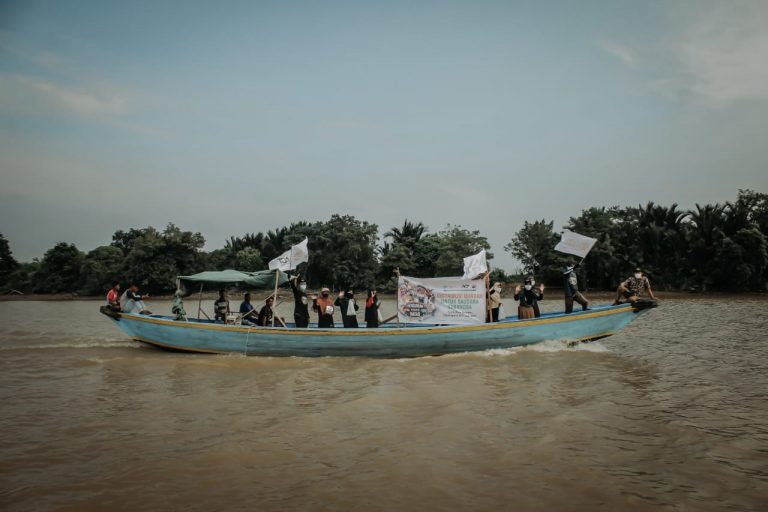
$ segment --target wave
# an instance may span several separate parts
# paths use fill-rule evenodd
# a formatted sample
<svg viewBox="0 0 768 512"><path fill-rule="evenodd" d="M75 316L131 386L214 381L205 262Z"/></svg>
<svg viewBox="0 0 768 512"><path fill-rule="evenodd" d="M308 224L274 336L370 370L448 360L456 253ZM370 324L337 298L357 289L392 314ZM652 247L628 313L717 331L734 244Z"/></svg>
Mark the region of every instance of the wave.
<svg viewBox="0 0 768 512"><path fill-rule="evenodd" d="M477 357L500 357L515 355L519 353L534 352L554 353L559 352L571 352L575 351L599 353L610 352L609 348L599 341L587 342L579 342L575 343L571 340L548 340L535 344L518 347L490 349L482 351L465 352L445 355L440 357L464 357L468 356Z"/></svg>
<svg viewBox="0 0 768 512"><path fill-rule="evenodd" d="M119 339L77 340L49 343L27 344L18 344L11 346L0 346L0 351L46 350L49 349L79 349L102 348L136 348L140 347L139 343L121 338Z"/></svg>

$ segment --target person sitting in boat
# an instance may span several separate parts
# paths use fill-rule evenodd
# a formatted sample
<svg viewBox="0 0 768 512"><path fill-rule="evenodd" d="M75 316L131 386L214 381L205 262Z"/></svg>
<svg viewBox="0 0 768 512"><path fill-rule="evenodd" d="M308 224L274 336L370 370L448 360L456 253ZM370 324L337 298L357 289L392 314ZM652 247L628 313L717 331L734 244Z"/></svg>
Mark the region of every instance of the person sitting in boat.
<svg viewBox="0 0 768 512"><path fill-rule="evenodd" d="M617 305L622 303L624 299L631 303L639 300L642 294L646 291L650 299L656 300L650 285L649 281L640 268L636 268L634 274L619 285L615 302L612 304Z"/></svg>
<svg viewBox="0 0 768 512"><path fill-rule="evenodd" d="M225 294L225 292L222 288L219 292L219 297L214 303L214 321L220 321L226 323L227 316L230 312L229 302Z"/></svg>
<svg viewBox="0 0 768 512"><path fill-rule="evenodd" d="M502 290L502 286L500 282L495 282L493 286L489 292L489 299L491 315L491 322L498 322L500 309L502 305L501 294Z"/></svg>
<svg viewBox="0 0 768 512"><path fill-rule="evenodd" d="M113 281L110 289L106 296L107 306L110 310L117 312L121 312L120 297L120 291L121 287L119 281Z"/></svg>
<svg viewBox="0 0 768 512"><path fill-rule="evenodd" d="M241 315L241 320L242 324L247 325L253 326L257 325L258 316L256 311L251 304L251 297L250 293L244 293L244 299L240 306L239 311Z"/></svg>
<svg viewBox="0 0 768 512"><path fill-rule="evenodd" d="M366 301L365 314L364 316L367 328L378 328L380 320L380 309L381 303L376 294L376 289L369 289Z"/></svg>
<svg viewBox="0 0 768 512"><path fill-rule="evenodd" d="M308 306L308 299L306 291L307 285L304 279L299 280L298 275L292 277L290 280L290 285L293 293L295 306L294 307L294 316L295 326L298 328L304 328L308 327L310 318ZM297 281L300 281L297 287Z"/></svg>
<svg viewBox="0 0 768 512"><path fill-rule="evenodd" d="M574 301L580 304L583 311L588 310L589 301L579 292L578 285L578 279L575 270L577 265L570 263L566 268L563 274L564 283L565 305L565 313L568 314L572 313L573 309Z"/></svg>
<svg viewBox="0 0 768 512"><path fill-rule="evenodd" d="M334 308L333 301L330 297L330 290L326 287L321 288L321 295L313 300L313 310L318 313L318 328L330 328L335 327L333 318Z"/></svg>
<svg viewBox="0 0 768 512"><path fill-rule="evenodd" d="M342 317L343 324L345 328L355 328L359 327L356 312L360 309L354 298L354 293L352 289L345 292L340 292L334 304L336 306L340 308Z"/></svg>
<svg viewBox="0 0 768 512"><path fill-rule="evenodd" d="M179 321L187 321L187 314L184 308L183 301L183 294L181 290L177 290L174 294L172 306L171 311L174 316L174 320Z"/></svg>
<svg viewBox="0 0 768 512"><path fill-rule="evenodd" d="M520 285L516 286L515 291L514 299L519 300L518 319L533 318L537 318L541 316L540 310L538 305L538 301L543 300L544 294L544 285L540 284L538 288L535 288L535 280L533 276L527 276L522 291Z"/></svg>
<svg viewBox="0 0 768 512"><path fill-rule="evenodd" d="M132 282L127 290L123 294L120 299L121 311L128 313L137 312L140 314L147 315L152 313L146 307L143 301L148 295L141 296L138 292L138 283Z"/></svg>
<svg viewBox="0 0 768 512"><path fill-rule="evenodd" d="M269 296L265 301L265 305L260 309L258 317L258 325L267 327L273 325L273 318L274 312L273 308L274 300L273 296ZM280 324L284 325L283 318L277 317L274 319Z"/></svg>

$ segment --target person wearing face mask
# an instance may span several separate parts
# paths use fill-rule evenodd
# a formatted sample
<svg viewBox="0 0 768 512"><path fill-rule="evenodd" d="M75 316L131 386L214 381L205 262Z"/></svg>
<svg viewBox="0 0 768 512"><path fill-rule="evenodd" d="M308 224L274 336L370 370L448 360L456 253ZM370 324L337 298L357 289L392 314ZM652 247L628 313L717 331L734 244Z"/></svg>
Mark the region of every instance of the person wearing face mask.
<svg viewBox="0 0 768 512"><path fill-rule="evenodd" d="M588 300L579 292L578 285L578 281L575 269L578 266L571 263L566 268L563 274L565 299L565 313L568 314L572 313L573 309L574 301L580 304L583 311L588 310Z"/></svg>
<svg viewBox="0 0 768 512"><path fill-rule="evenodd" d="M371 289L368 292L366 303L364 319L365 318L367 328L379 328L379 310L381 303L376 294L376 290Z"/></svg>
<svg viewBox="0 0 768 512"><path fill-rule="evenodd" d="M326 287L322 287L320 297L315 298L313 301L313 310L318 313L318 328L335 328L333 316L334 310L333 300L330 296L330 290Z"/></svg>
<svg viewBox="0 0 768 512"><path fill-rule="evenodd" d="M345 328L355 328L359 327L356 312L360 309L354 298L354 293L351 289L345 292L340 292L334 304L336 306L340 308L342 317L343 324Z"/></svg>
<svg viewBox="0 0 768 512"><path fill-rule="evenodd" d="M304 279L299 280L298 275L292 277L290 280L290 285L293 293L295 305L294 316L295 326L298 328L307 328L309 323L310 317L308 305L308 299L306 291L307 285ZM299 282L297 287L297 281Z"/></svg>
<svg viewBox="0 0 768 512"><path fill-rule="evenodd" d="M651 300L657 300L653 293L648 278L645 276L640 268L636 268L633 276L630 277L619 285L616 298L614 305L621 304L623 298L632 303L638 300L645 290Z"/></svg>
<svg viewBox="0 0 768 512"><path fill-rule="evenodd" d="M523 289L518 285L515 289L514 299L519 300L518 319L537 318L541 316L540 310L538 305L538 301L543 299L544 286L542 283L537 287L533 276L528 276L525 281Z"/></svg>
<svg viewBox="0 0 768 512"><path fill-rule="evenodd" d="M496 282L490 290L488 296L490 305L491 317L490 321L495 322L499 322L499 317L500 309L502 305L501 295L502 287L501 283Z"/></svg>

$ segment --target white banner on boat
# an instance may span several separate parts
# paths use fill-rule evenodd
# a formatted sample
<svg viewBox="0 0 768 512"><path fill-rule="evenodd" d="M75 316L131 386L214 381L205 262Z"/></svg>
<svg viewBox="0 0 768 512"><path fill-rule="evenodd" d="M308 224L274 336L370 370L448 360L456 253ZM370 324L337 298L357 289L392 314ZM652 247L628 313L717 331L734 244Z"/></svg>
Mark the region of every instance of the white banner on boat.
<svg viewBox="0 0 768 512"><path fill-rule="evenodd" d="M588 254L597 241L597 239L591 238L568 230L564 230L561 240L554 248L556 251L577 256L583 258Z"/></svg>
<svg viewBox="0 0 768 512"><path fill-rule="evenodd" d="M308 262L308 246L307 248L308 239L306 238L298 244L293 246L287 251L269 262L268 266L269 270L273 270L278 269L282 271L287 271L295 269L301 262Z"/></svg>
<svg viewBox="0 0 768 512"><path fill-rule="evenodd" d="M486 312L486 290L484 280L470 280L457 277L435 278L415 278L400 276L398 284L398 313L399 321L403 323L448 324L479 324L485 322Z"/></svg>

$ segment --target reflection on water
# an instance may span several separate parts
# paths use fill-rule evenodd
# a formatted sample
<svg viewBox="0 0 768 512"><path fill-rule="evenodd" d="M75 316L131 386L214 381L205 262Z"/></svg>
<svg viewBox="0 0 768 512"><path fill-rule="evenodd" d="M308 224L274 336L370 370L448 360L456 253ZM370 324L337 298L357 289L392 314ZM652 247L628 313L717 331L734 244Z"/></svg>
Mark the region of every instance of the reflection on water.
<svg viewBox="0 0 768 512"><path fill-rule="evenodd" d="M724 310L719 300L670 300L613 338L572 348L550 341L533 347L401 360L341 358L256 358L178 354L145 348L127 339L97 313L97 302L0 303L0 433L0 507L4 510L304 510L308 509L405 510L443 509L500 510L763 510L768 502L768 363L766 301L736 298ZM163 311L164 304L151 304L151 309Z"/></svg>

